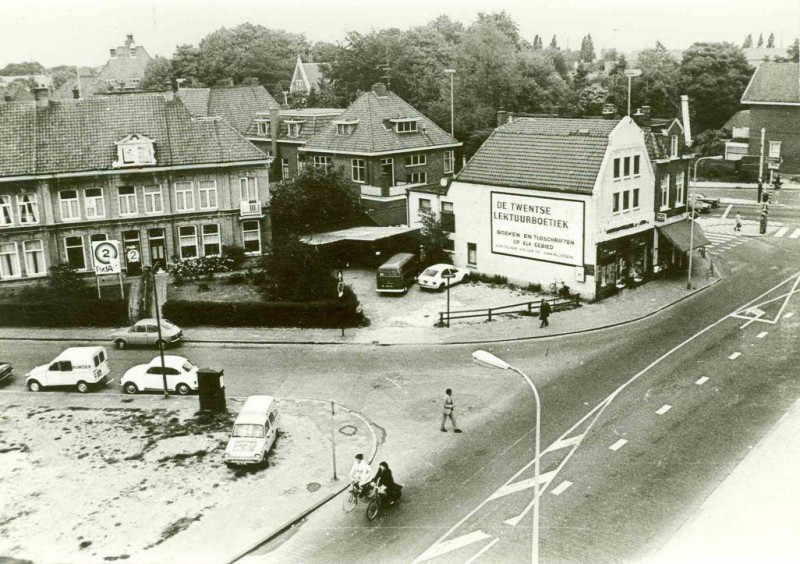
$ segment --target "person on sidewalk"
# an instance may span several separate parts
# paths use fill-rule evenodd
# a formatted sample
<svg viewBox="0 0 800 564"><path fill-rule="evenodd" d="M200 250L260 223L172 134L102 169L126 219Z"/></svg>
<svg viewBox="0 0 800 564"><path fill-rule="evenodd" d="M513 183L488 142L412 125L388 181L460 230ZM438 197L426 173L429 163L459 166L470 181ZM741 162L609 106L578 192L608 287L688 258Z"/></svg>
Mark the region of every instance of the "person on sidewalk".
<svg viewBox="0 0 800 564"><path fill-rule="evenodd" d="M463 432L458 428L454 414L455 404L452 397L452 390L447 387L444 401L443 412L440 430L446 432L445 424L449 416L455 432L459 433Z"/></svg>
<svg viewBox="0 0 800 564"><path fill-rule="evenodd" d="M761 215L760 222L760 231L759 231L762 235L766 233L767 225L767 212L763 210Z"/></svg>
<svg viewBox="0 0 800 564"><path fill-rule="evenodd" d="M734 230L738 232L740 232L742 227L741 220L741 216L740 211L736 213L735 221L735 225Z"/></svg>
<svg viewBox="0 0 800 564"><path fill-rule="evenodd" d="M348 476L351 482L356 488L357 492L362 495L364 491L364 487L372 481L372 471L370 466L364 459L363 454L359 453L355 455L354 461Z"/></svg>
<svg viewBox="0 0 800 564"><path fill-rule="evenodd" d="M539 317L541 321L540 328L549 326L549 322L548 320L551 313L552 309L549 303L544 299L542 299L540 307L540 312Z"/></svg>

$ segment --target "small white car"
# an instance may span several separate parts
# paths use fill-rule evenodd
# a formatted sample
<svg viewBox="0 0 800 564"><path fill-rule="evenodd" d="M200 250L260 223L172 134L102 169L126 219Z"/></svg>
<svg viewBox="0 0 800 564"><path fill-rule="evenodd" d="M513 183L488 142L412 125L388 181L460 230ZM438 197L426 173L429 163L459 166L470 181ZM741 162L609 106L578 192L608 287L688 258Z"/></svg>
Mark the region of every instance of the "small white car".
<svg viewBox="0 0 800 564"><path fill-rule="evenodd" d="M120 385L125 393L134 394L149 390L164 390L164 374L166 374L167 390L176 392L181 395L186 395L193 391L197 391L198 387L197 367L187 359L181 356L165 355L163 369L160 356L155 357L150 363L135 366L127 371L120 380Z"/></svg>
<svg viewBox="0 0 800 564"><path fill-rule="evenodd" d="M437 290L444 290L448 285L448 278L450 286L454 285L463 281L470 271L464 269L460 269L450 264L440 263L431 266L424 270L418 277L418 283L421 288Z"/></svg>
<svg viewBox="0 0 800 564"><path fill-rule="evenodd" d="M112 333L111 338L113 342L118 349L123 349L129 346L155 346L160 349L164 348L181 340L183 335L181 328L165 319L161 319L161 331L159 336L158 324L155 318L140 319L132 327L123 329Z"/></svg>

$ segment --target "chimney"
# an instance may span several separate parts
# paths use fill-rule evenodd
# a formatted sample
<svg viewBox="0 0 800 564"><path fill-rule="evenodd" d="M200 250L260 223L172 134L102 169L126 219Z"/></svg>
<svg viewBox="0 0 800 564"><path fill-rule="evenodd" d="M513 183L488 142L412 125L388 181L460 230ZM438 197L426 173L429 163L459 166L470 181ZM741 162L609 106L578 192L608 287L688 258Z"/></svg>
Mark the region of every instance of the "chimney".
<svg viewBox="0 0 800 564"><path fill-rule="evenodd" d="M616 107L612 104L608 103L603 105L602 112L602 117L609 120L616 119Z"/></svg>
<svg viewBox="0 0 800 564"><path fill-rule="evenodd" d="M77 86L75 87L74 87L72 91L73 95L73 99L80 99L80 90Z"/></svg>
<svg viewBox="0 0 800 564"><path fill-rule="evenodd" d="M117 53L115 48L111 48L110 51L110 57L112 58L116 58Z"/></svg>
<svg viewBox="0 0 800 564"><path fill-rule="evenodd" d="M38 87L34 89L34 95L36 103L37 108L44 108L48 107L49 103L49 89L45 87L45 88Z"/></svg>
<svg viewBox="0 0 800 564"><path fill-rule="evenodd" d="M683 121L684 131L685 143L687 147L691 147L693 142L691 135L690 123L689 106L689 102L688 95L681 95L682 121Z"/></svg>
<svg viewBox="0 0 800 564"><path fill-rule="evenodd" d="M277 141L280 129L280 108L270 108L270 125L271 147L272 155L274 159L278 159Z"/></svg>
<svg viewBox="0 0 800 564"><path fill-rule="evenodd" d="M643 126L643 122L646 115L644 111L646 107L641 108L637 108L636 112L632 115L632 119L633 119L635 123L641 127Z"/></svg>
<svg viewBox="0 0 800 564"><path fill-rule="evenodd" d="M508 112L502 109L497 111L496 118L496 126L499 127L508 123Z"/></svg>
<svg viewBox="0 0 800 564"><path fill-rule="evenodd" d="M386 97L387 91L385 84L380 82L374 84L371 89L374 94L379 97Z"/></svg>
<svg viewBox="0 0 800 564"><path fill-rule="evenodd" d="M133 34L127 34L126 37L125 46L130 48L131 46L134 42L134 38Z"/></svg>
<svg viewBox="0 0 800 564"><path fill-rule="evenodd" d="M641 107L641 111L643 115L644 118L649 119L651 115L651 106L647 105L645 105Z"/></svg>

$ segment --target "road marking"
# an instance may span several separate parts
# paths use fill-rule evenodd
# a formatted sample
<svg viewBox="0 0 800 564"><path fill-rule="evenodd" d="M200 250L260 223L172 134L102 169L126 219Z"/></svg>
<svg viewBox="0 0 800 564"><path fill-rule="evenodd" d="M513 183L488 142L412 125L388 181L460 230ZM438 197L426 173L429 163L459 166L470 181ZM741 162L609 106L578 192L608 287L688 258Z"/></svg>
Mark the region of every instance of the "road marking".
<svg viewBox="0 0 800 564"><path fill-rule="evenodd" d="M779 238L777 237L782 237L789 231L789 227L784 227L775 232L774 237Z"/></svg>
<svg viewBox="0 0 800 564"><path fill-rule="evenodd" d="M472 557L463 564L470 564L491 548L493 546L501 539L495 538L494 540L484 547L477 553Z"/></svg>
<svg viewBox="0 0 800 564"><path fill-rule="evenodd" d="M727 358L730 360L734 360L740 356L741 356L741 352L734 352Z"/></svg>
<svg viewBox="0 0 800 564"><path fill-rule="evenodd" d="M535 487L536 483L535 478L530 478L513 483L502 487L493 494L489 499L497 499L501 497L529 489ZM539 475L540 490L542 484L546 484L553 478L556 472L552 471Z"/></svg>
<svg viewBox="0 0 800 564"><path fill-rule="evenodd" d="M572 446L576 444L582 440L583 435L578 435L565 439L557 440L545 450L543 454L549 452Z"/></svg>
<svg viewBox="0 0 800 564"><path fill-rule="evenodd" d="M450 540L437 543L431 547L415 560L415 562L423 562L461 548L470 544L484 540L492 537L480 530Z"/></svg>
<svg viewBox="0 0 800 564"><path fill-rule="evenodd" d="M755 337L760 339L765 337L769 333L766 331L762 331Z"/></svg>
<svg viewBox="0 0 800 564"><path fill-rule="evenodd" d="M789 237L789 238L794 239L798 239L796 238L800 237L800 228L796 228L798 229L795 229Z"/></svg>
<svg viewBox="0 0 800 564"><path fill-rule="evenodd" d="M616 451L617 451L625 445L628 441L624 439L620 439L608 448L611 450Z"/></svg>
<svg viewBox="0 0 800 564"><path fill-rule="evenodd" d="M788 312L782 317L785 319L789 318L793 316L793 312Z"/></svg>
<svg viewBox="0 0 800 564"><path fill-rule="evenodd" d="M721 219L726 219L728 215L732 208L732 204L729 204L726 208L722 215L721 214Z"/></svg>
<svg viewBox="0 0 800 564"><path fill-rule="evenodd" d="M656 414L661 415L662 415L671 409L672 405L666 404L659 408L656 412Z"/></svg>
<svg viewBox="0 0 800 564"><path fill-rule="evenodd" d="M573 483L567 480L563 480L552 492L552 495L558 496L559 495L568 489L572 484Z"/></svg>
<svg viewBox="0 0 800 564"><path fill-rule="evenodd" d="M710 379L707 377L702 377L696 381L695 384L698 385L702 385L708 381Z"/></svg>

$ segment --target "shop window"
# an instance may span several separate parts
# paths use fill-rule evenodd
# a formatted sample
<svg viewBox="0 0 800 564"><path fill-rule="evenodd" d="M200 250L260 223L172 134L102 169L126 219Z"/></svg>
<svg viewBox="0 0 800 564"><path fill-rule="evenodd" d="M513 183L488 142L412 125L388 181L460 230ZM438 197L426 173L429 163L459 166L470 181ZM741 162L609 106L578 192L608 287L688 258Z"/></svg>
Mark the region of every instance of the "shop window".
<svg viewBox="0 0 800 564"><path fill-rule="evenodd" d="M105 216L104 200L103 193L101 188L87 188L84 192L84 199L86 215L87 218L101 218Z"/></svg>
<svg viewBox="0 0 800 564"><path fill-rule="evenodd" d="M80 219L80 215L78 194L77 190L64 190L59 192L59 197L61 217L62 221L74 221Z"/></svg>
<svg viewBox="0 0 800 564"><path fill-rule="evenodd" d="M366 181L366 167L364 159L359 159L355 158L351 160L351 165L352 179L354 182L363 183Z"/></svg>
<svg viewBox="0 0 800 564"><path fill-rule="evenodd" d="M12 195L0 195L0 226L7 226L13 224L12 205Z"/></svg>
<svg viewBox="0 0 800 564"><path fill-rule="evenodd" d="M86 268L83 240L82 236L75 236L71 237L66 237L64 240L67 263L73 268L77 270L85 270Z"/></svg>
<svg viewBox="0 0 800 564"><path fill-rule="evenodd" d="M220 233L219 225L215 224L202 225L202 235L204 256L219 255L221 250Z"/></svg>
<svg viewBox="0 0 800 564"><path fill-rule="evenodd" d="M34 194L18 194L17 198L19 221L21 225L37 224L39 222L37 196ZM2 220L0 220L0 224L2 224Z"/></svg>
<svg viewBox="0 0 800 564"><path fill-rule="evenodd" d="M13 242L8 242L6 243L0 243L0 279L4 279L17 278L21 276L20 265L17 243Z"/></svg>
<svg viewBox="0 0 800 564"><path fill-rule="evenodd" d="M194 211L194 195L192 182L175 182L176 211L181 212L190 211Z"/></svg>
<svg viewBox="0 0 800 564"><path fill-rule="evenodd" d="M118 200L120 215L134 215L138 213L135 187L131 186L121 186L118 190Z"/></svg>
<svg viewBox="0 0 800 564"><path fill-rule="evenodd" d="M217 192L216 181L212 180L207 180L203 181L199 181L198 185L199 201L199 206L201 210L216 209L218 205L217 202Z"/></svg>
<svg viewBox="0 0 800 564"><path fill-rule="evenodd" d="M256 255L261 254L261 249L260 226L259 222L250 220L242 222L242 231L243 245L244 249L247 254Z"/></svg>
<svg viewBox="0 0 800 564"><path fill-rule="evenodd" d="M477 248L476 244L472 243L467 243L467 264L471 266L477 266Z"/></svg>
<svg viewBox="0 0 800 564"><path fill-rule="evenodd" d="M34 276L45 275L47 271L44 260L43 245L42 240L31 240L23 242L23 250L26 272L28 276Z"/></svg>
<svg viewBox="0 0 800 564"><path fill-rule="evenodd" d="M196 226L183 226L179 228L179 243L180 255L182 259L190 258L198 256L197 249L197 233Z"/></svg>

